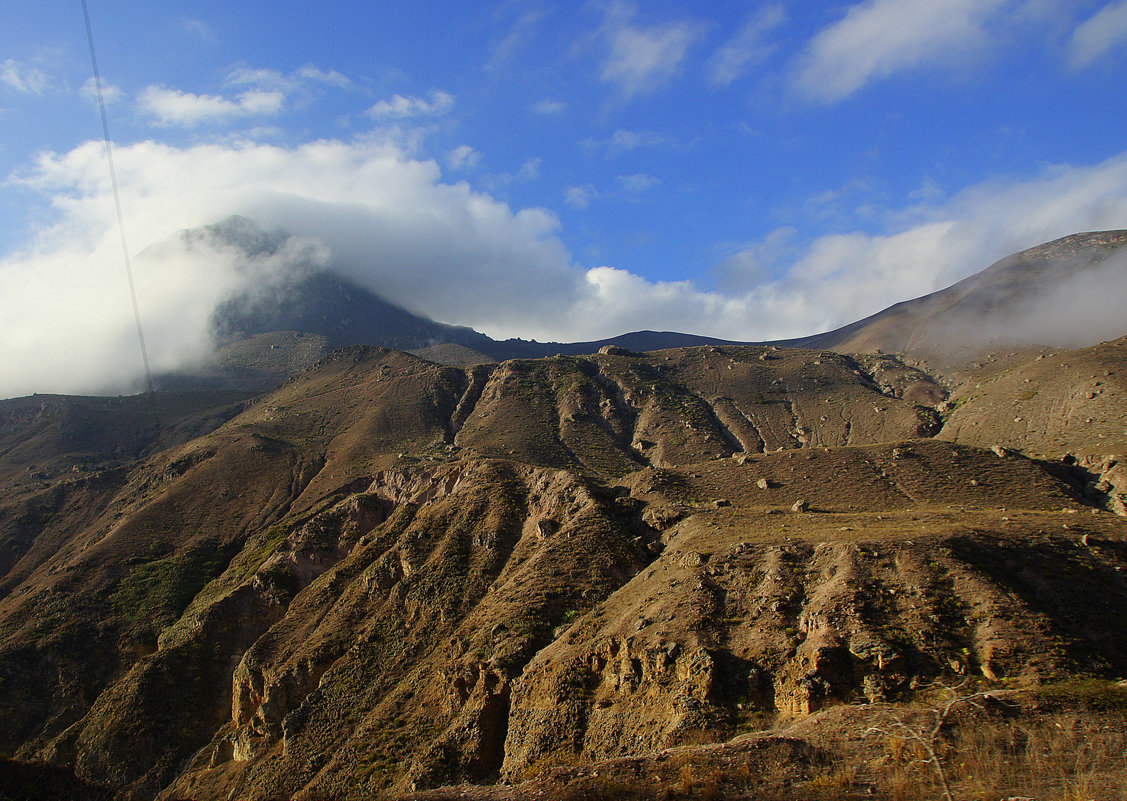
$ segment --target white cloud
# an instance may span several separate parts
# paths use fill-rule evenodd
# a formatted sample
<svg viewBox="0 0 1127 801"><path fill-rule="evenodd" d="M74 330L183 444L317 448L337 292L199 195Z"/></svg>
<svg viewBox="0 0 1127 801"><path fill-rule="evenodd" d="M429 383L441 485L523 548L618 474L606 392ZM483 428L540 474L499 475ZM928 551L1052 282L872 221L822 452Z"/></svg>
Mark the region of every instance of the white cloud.
<svg viewBox="0 0 1127 801"><path fill-rule="evenodd" d="M920 186L910 192L908 196L910 200L926 203L936 203L942 200L947 195L941 186L931 178L925 178Z"/></svg>
<svg viewBox="0 0 1127 801"><path fill-rule="evenodd" d="M786 8L780 4L775 4L761 7L734 36L717 50L709 60L708 69L708 81L715 86L727 86L741 76L749 67L762 61L776 49L776 45L766 42L766 35L787 20Z"/></svg>
<svg viewBox="0 0 1127 801"><path fill-rule="evenodd" d="M796 81L798 90L810 99L825 102L841 100L871 82L885 78L899 71L931 64L946 65L959 62L969 54L982 51L992 40L986 23L1010 10L1017 0L866 0L851 7L843 20L817 33L801 58Z"/></svg>
<svg viewBox="0 0 1127 801"><path fill-rule="evenodd" d="M256 115L271 116L279 113L285 101L284 93L273 91L263 91L253 90L239 94L237 98L238 105L242 112L249 115Z"/></svg>
<svg viewBox="0 0 1127 801"><path fill-rule="evenodd" d="M732 319L720 335L751 339L793 336L828 330L876 312L892 304L943 288L980 270L1007 254L1075 232L1127 227L1127 157L1126 153L1099 164L1085 167L1055 166L1027 180L995 181L974 185L943 202L913 206L887 220L891 233L876 235L856 233L825 236L808 245L785 269L781 277L731 297L742 302L753 324ZM773 235L760 244L735 253L724 267L749 267L764 272L785 267L771 260L794 249L786 244L792 233L784 230L781 241ZM1118 319L1127 334L1127 298L1121 298L1125 312Z"/></svg>
<svg viewBox="0 0 1127 801"><path fill-rule="evenodd" d="M535 113L547 116L551 116L559 114L566 110L567 106L565 102L549 98L545 98L533 104L532 109Z"/></svg>
<svg viewBox="0 0 1127 801"><path fill-rule="evenodd" d="M477 165L481 158L481 154L473 148L467 145L462 145L453 149L447 153L446 158L447 163L452 169L459 170L469 169Z"/></svg>
<svg viewBox="0 0 1127 801"><path fill-rule="evenodd" d="M107 104L115 102L121 99L124 94L120 87L102 81L101 86L103 99ZM96 102L98 98L95 80L92 76L91 78L87 79L79 91L80 96L88 100Z"/></svg>
<svg viewBox="0 0 1127 801"><path fill-rule="evenodd" d="M730 251L714 268L718 287L727 294L737 295L749 291L758 285L771 280L770 267L798 258L798 254L794 252L798 230L792 226L782 226L772 231L760 241L741 244L737 247L723 246L723 250Z"/></svg>
<svg viewBox="0 0 1127 801"><path fill-rule="evenodd" d="M678 148L682 146L673 136L655 131L635 131L624 129L618 129L607 139L597 139L589 138L581 141L580 145L588 150L603 150L607 158L614 158L624 153L640 148Z"/></svg>
<svg viewBox="0 0 1127 801"><path fill-rule="evenodd" d="M435 162L421 161L388 141L367 139L353 142L321 141L292 148L255 144L172 147L149 142L118 148L116 155L132 249L149 253L136 261L138 289L157 370L168 369L207 350L207 316L217 300L249 286L267 284L309 262L327 264L393 302L444 321L471 325L496 337L519 336L572 341L598 338L648 327L751 340L802 335L836 327L898 302L949 285L1008 253L1076 231L1127 226L1127 153L1093 166L1058 165L1024 180L999 180L968 187L946 199L932 194L884 220L884 233L841 233L805 243L786 228L728 254L719 268L744 279L709 292L688 281L656 282L611 266L579 269L558 237L558 220L544 209L516 210L464 182L445 183ZM46 154L18 181L50 200L59 217L21 251L0 260L0 352L6 354L0 396L37 391L86 391L123 386L138 373L132 317L124 285L101 144L92 141L65 154ZM291 232L300 240L275 261L247 265L234 252L176 247L176 231L221 219L236 212ZM599 194L592 185L569 186L564 202L580 208ZM1111 325L1127 323L1108 309L1127 315L1127 299L1099 306ZM1108 285L1104 294L1117 294L1120 284Z"/></svg>
<svg viewBox="0 0 1127 801"><path fill-rule="evenodd" d="M232 254L181 252L166 243L180 231L240 213L325 247L336 270L394 301L445 321L473 323L504 336L565 329L563 316L582 286L582 275L556 236L557 219L542 209L515 210L463 182L445 184L436 163L417 160L387 141L364 140L355 142L323 141L290 148L251 143L180 148L148 142L116 148L115 156L132 251L151 254L135 263L137 284L155 369L167 369L201 354L205 350L207 314L218 299L246 286L248 278ZM121 386L137 372L136 350L101 142L90 142L64 154L44 154L20 182L51 200L58 218L38 239L0 261L0 348L6 366L0 377L0 397L34 391L88 391ZM271 265L274 270L293 269L292 260Z"/></svg>
<svg viewBox="0 0 1127 801"><path fill-rule="evenodd" d="M344 88L351 86L353 82L347 76L335 70L324 71L311 64L308 64L301 67L292 74L297 78L305 81L318 82Z"/></svg>
<svg viewBox="0 0 1127 801"><path fill-rule="evenodd" d="M40 94L47 88L49 81L48 75L36 67L7 58L0 66L0 84L23 94Z"/></svg>
<svg viewBox="0 0 1127 801"><path fill-rule="evenodd" d="M324 71L310 63L290 73L286 74L273 69L242 67L231 70L224 81L224 87L239 91L231 97L217 94L197 94L161 86L147 86L138 96L138 106L159 125L192 127L200 124L222 122L250 117L276 116L294 102L299 106L310 100L318 86L351 87L351 80L337 71Z"/></svg>
<svg viewBox="0 0 1127 801"><path fill-rule="evenodd" d="M292 89L294 84L293 79L276 70L267 68L238 67L230 71L224 81L224 86L253 86L257 88L267 88L277 91L287 91Z"/></svg>
<svg viewBox="0 0 1127 801"><path fill-rule="evenodd" d="M515 172L507 172L487 175L483 177L481 182L484 187L491 191L502 190L512 184L538 180L543 160L539 157L533 157L525 160Z"/></svg>
<svg viewBox="0 0 1127 801"><path fill-rule="evenodd" d="M632 24L637 12L635 6L621 2L616 2L609 5L600 33L607 44L608 52L602 66L600 78L605 82L614 84L625 98L654 91L676 75L687 52L704 34L704 27L697 22L683 21L643 28Z"/></svg>
<svg viewBox="0 0 1127 801"><path fill-rule="evenodd" d="M1127 0L1120 0L1108 4L1093 16L1077 27L1070 38L1067 48L1070 61L1074 67L1086 67L1114 48L1127 44Z"/></svg>
<svg viewBox="0 0 1127 801"><path fill-rule="evenodd" d="M515 180L522 181L534 180L539 177L542 160L540 157L534 157L524 161L515 176Z"/></svg>
<svg viewBox="0 0 1127 801"><path fill-rule="evenodd" d="M569 206L576 209L584 209L588 207L592 199L599 196L593 184L585 184L583 185L568 186L565 190L564 197L564 202Z"/></svg>
<svg viewBox="0 0 1127 801"><path fill-rule="evenodd" d="M233 100L218 95L200 95L160 86L148 86L138 96L139 107L161 126L183 126L190 127L204 123L249 116L271 116L279 113L285 102L285 95L278 91L249 90L241 93Z"/></svg>
<svg viewBox="0 0 1127 801"><path fill-rule="evenodd" d="M201 20L192 18L181 18L180 25L184 31L197 37L204 42L208 44L214 44L218 42L218 38L207 24Z"/></svg>
<svg viewBox="0 0 1127 801"><path fill-rule="evenodd" d="M1078 167L1061 165L1024 180L994 181L969 187L948 200L932 205L915 205L888 219L889 234L850 233L826 236L802 246L791 228L780 229L726 257L718 267L728 291L705 291L690 282L653 282L612 266L588 270L586 292L568 314L578 333L570 338L595 338L643 328L688 331L739 340L759 340L798 336L831 330L905 300L945 287L982 269L1005 255L1073 232L1127 227L1127 152L1098 165ZM1096 339L1127 332L1127 278L1103 282L1098 303L1101 327ZM1077 287L1068 287L1069 315L1079 308ZM1062 325L1080 331L1078 316ZM1044 335L1060 334L1060 330L1037 326ZM1087 297L1097 289L1085 283Z"/></svg>
<svg viewBox="0 0 1127 801"><path fill-rule="evenodd" d="M645 174L618 175L617 178L621 188L625 193L635 194L644 192L652 188L660 183L659 179L653 176Z"/></svg>
<svg viewBox="0 0 1127 801"><path fill-rule="evenodd" d="M0 291L6 324L0 339L9 357L0 387L0 396L17 396L34 392L115 393L142 390L139 346L131 324L132 315L120 249L111 229L87 239L73 229L48 250L19 254L0 262ZM210 351L209 318L217 303L241 288L267 289L284 277L324 259L323 249L314 243L292 240L276 254L251 259L230 248L209 247L207 242L191 245L177 238L133 257L133 266L152 369L159 373L197 363Z"/></svg>
<svg viewBox="0 0 1127 801"><path fill-rule="evenodd" d="M404 119L420 117L434 117L446 115L454 106L454 97L446 92L434 89L428 93L427 98L411 97L406 97L396 94L389 100L380 100L367 110L366 114L375 119L381 120Z"/></svg>
<svg viewBox="0 0 1127 801"><path fill-rule="evenodd" d="M306 64L288 75L274 69L241 67L233 70L228 74L224 82L224 86L251 86L260 90L276 91L288 94L307 89L314 85L321 84L344 88L350 87L353 83L348 77L335 70L324 71L312 64Z"/></svg>
<svg viewBox="0 0 1127 801"><path fill-rule="evenodd" d="M587 208L593 200L604 198L617 198L633 201L641 194L660 184L660 179L646 174L628 174L616 176L617 188L613 190L605 190L601 191L592 183L567 186L564 192L564 203L572 208L581 210Z"/></svg>
<svg viewBox="0 0 1127 801"><path fill-rule="evenodd" d="M510 60L518 52L529 45L536 37L542 20L547 15L547 11L538 7L532 7L521 11L511 25L504 36L490 44L490 56L484 67L486 71L498 69Z"/></svg>

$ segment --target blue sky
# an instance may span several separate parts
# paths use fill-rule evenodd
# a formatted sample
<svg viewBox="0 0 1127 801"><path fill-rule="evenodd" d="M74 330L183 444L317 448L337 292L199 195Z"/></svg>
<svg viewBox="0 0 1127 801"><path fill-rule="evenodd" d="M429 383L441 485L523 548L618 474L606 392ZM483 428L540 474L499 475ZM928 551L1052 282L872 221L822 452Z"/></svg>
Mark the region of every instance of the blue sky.
<svg viewBox="0 0 1127 801"><path fill-rule="evenodd" d="M206 311L251 279L267 285L312 258L419 312L501 336L578 340L645 328L685 330L744 340L822 331L954 282L1012 251L1079 230L1127 227L1127 80L1127 0L882 0L843 2L606 2L384 3L90 2L131 247L138 254L138 287L158 366L171 367L206 350ZM36 387L76 390L129 379L131 312L122 277L80 6L77 2L6 0L0 42L0 311L7 320L4 350L28 355L0 395ZM292 232L301 244L276 264L239 265L238 254L173 252L175 232L242 213ZM74 352L79 329L93 344Z"/></svg>

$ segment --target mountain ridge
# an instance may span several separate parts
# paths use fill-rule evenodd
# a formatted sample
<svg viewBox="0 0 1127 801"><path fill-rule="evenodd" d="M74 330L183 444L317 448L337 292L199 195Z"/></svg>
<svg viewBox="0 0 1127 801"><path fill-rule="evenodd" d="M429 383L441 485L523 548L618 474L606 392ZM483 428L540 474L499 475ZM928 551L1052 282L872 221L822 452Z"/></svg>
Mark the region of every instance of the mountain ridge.
<svg viewBox="0 0 1127 801"><path fill-rule="evenodd" d="M973 343L946 329L980 326L997 307L1003 307L1020 297L1047 293L1046 287L1060 277L1053 275L1053 269L1072 268L1090 269L1105 262L1127 243L1127 229L1072 234L1007 256L984 269L945 288L914 299L900 302L872 315L829 332L780 341L781 345L800 347L821 347L851 351L883 350L898 353L917 351L932 352L942 347ZM942 326L937 326L935 317L946 314L956 318L941 320Z"/></svg>
<svg viewBox="0 0 1127 801"><path fill-rule="evenodd" d="M328 270L303 275L262 299L245 294L224 300L212 316L212 335L219 351L211 366L193 374L161 376L162 385L196 387L232 385L265 389L292 372L293 365L306 366L337 347L359 343L392 347L462 364L521 358L591 354L608 345L641 351L701 345L770 344L786 347L817 347L849 352L885 351L927 357L952 347L977 352L975 338L966 334L992 317L1036 317L1050 312L1036 297L1049 297L1056 288L1108 261L1127 241L1127 230L1074 234L1018 252L949 287L902 303L834 330L803 337L757 342L744 342L670 331L635 331L597 340L567 343L493 339L468 327L438 323L404 310ZM236 217L184 237L212 239L256 252L275 252L285 237L284 232L266 233L251 220ZM981 338L1000 342L1012 337L1001 323L999 328ZM1095 336L1075 344L1090 344L1104 337ZM1038 342L1019 333L1016 339ZM1121 332L1109 327L1112 337Z"/></svg>
<svg viewBox="0 0 1127 801"><path fill-rule="evenodd" d="M809 798L944 797L936 777L918 770L904 737L933 748L953 793L1055 797L1083 778L1095 799L1127 789L1119 733L1127 730L1127 637L1117 622L1127 615L1127 337L1086 347L997 350L965 365L957 381L938 376L909 355L722 343L648 351L609 345L596 353L451 366L381 346L351 345L327 353L268 392L164 392L124 399L41 396L0 402L0 750L18 760L3 775L58 776L80 791L139 799L508 799ZM1001 742L1009 774L989 774ZM1075 754L1091 755L1079 778Z"/></svg>

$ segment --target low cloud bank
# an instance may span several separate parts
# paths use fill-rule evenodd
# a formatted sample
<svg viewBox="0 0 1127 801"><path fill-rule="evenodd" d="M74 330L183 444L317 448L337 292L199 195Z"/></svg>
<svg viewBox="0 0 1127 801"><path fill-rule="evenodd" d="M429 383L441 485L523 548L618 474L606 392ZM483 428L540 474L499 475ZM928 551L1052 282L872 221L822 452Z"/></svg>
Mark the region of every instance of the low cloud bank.
<svg viewBox="0 0 1127 801"><path fill-rule="evenodd" d="M1065 347L1080 347L1127 335L1127 253L1116 252L1109 258L1094 265L1087 259L1050 262L1051 270L1061 276L1058 281L1024 287L1017 298L994 301L988 315L978 311L964 311L939 321L931 327L929 339L950 346L976 345L986 342L1047 344Z"/></svg>
<svg viewBox="0 0 1127 801"><path fill-rule="evenodd" d="M168 370L204 358L209 351L208 319L215 304L235 294L266 289L298 270L328 266L396 304L445 322L470 325L493 336L572 341L598 338L643 328L687 331L736 339L782 338L826 330L947 285L1009 253L1071 232L1127 226L1127 153L1091 167L1052 167L1033 179L977 185L946 201L887 213L886 234L846 233L801 243L785 229L732 254L719 265L727 291L706 291L690 282L654 282L612 266L580 267L561 243L556 215L542 208L517 210L464 182L445 183L439 166L390 141L373 139L349 142L319 141L292 148L258 144L210 144L181 148L146 141L115 151L130 237L142 313L155 370ZM36 392L111 392L137 389L140 362L100 143L87 143L65 154L46 154L18 180L51 200L56 216L29 244L0 260L0 349L7 361L0 375L0 398ZM289 232L295 238L278 251L249 260L242 250L179 235L181 231L216 222L236 213ZM1102 315L1127 334L1123 281L1110 293L1105 282L1099 296L1116 299ZM1084 286L1072 290L1079 298L1096 289Z"/></svg>

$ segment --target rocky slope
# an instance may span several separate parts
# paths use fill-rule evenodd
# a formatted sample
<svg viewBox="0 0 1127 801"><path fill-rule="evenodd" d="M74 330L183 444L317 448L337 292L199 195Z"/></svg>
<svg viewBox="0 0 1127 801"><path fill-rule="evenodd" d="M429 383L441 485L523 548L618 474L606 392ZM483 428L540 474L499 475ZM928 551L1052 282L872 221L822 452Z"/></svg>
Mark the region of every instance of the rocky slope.
<svg viewBox="0 0 1127 801"><path fill-rule="evenodd" d="M1114 370L1127 345L1121 342L979 367L975 381L950 388L889 354L850 357L823 350L714 346L639 354L612 347L599 354L454 368L386 349L346 348L231 417L208 406L182 407L183 431L211 431L198 437L133 443L129 461L100 445L85 471L57 472L9 484L0 503L0 751L71 768L83 782L111 787L119 798L370 798L473 783L570 781L580 765L655 758L668 747L687 747L685 764L712 765L720 756L701 743L720 743L766 774L813 782L825 755L809 736L766 734L854 704L874 711L917 698L930 684L1032 687L1070 677L1127 676L1127 639L1115 622L1127 613L1127 529L1116 505L1119 438ZM9 422L6 459L65 430L33 415ZM1091 423L1055 425L1062 402ZM1019 416L1040 422L1012 429L1006 421ZM1101 384L1069 390L1091 372Z"/></svg>
<svg viewBox="0 0 1127 801"><path fill-rule="evenodd" d="M1026 356L1024 360L1008 358L994 362L987 358L973 377L961 382L954 394L943 437L988 447L995 444L1033 454L1053 455L1068 451L1085 458L1127 451L1127 426L1121 425L1127 417L1127 379L1123 367L1127 340L1121 339L1067 352L1046 349Z"/></svg>

